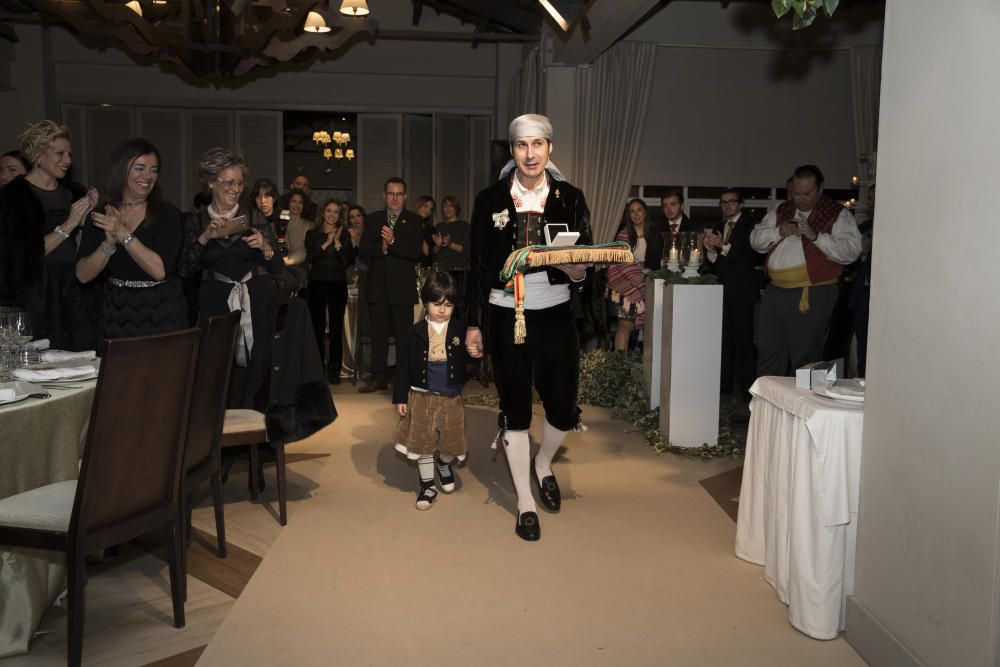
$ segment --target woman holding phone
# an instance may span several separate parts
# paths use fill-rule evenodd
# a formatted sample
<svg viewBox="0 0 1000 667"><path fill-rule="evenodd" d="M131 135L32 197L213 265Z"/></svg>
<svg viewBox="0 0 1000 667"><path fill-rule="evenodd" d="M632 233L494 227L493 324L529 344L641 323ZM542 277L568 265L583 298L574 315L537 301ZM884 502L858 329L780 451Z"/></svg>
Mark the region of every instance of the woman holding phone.
<svg viewBox="0 0 1000 667"><path fill-rule="evenodd" d="M276 261L274 232L271 225L261 216L250 216L250 209L239 201L246 185L247 170L243 154L230 149L218 147L205 151L198 163L199 174L212 195L212 203L202 212L188 216L185 226L185 240L180 263L180 275L203 274L199 295L199 326L206 326L208 318L235 310L242 310L237 347L237 359L231 383L229 407L253 407L255 394L268 375L267 354L257 354L257 346L267 347L272 327L272 306L276 295L271 273Z"/></svg>
<svg viewBox="0 0 1000 667"><path fill-rule="evenodd" d="M342 209L341 203L335 199L328 199L321 208L321 222L319 227L308 231L305 237L305 245L310 266L309 279L308 302L315 334L321 356L326 364L328 381L333 384L339 384L343 355L343 339L344 317L348 299L347 272L357 253L357 248L352 244L350 233L340 217ZM324 339L328 320L329 324L329 354L325 353Z"/></svg>

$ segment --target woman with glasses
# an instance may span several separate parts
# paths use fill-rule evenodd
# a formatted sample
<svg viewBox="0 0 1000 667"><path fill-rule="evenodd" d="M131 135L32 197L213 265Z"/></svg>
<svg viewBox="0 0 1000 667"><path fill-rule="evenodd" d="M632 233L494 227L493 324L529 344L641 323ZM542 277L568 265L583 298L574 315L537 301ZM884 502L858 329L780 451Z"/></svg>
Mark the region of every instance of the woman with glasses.
<svg viewBox="0 0 1000 667"><path fill-rule="evenodd" d="M0 305L15 306L30 312L35 338L49 338L53 348L76 351L96 349L98 340L99 291L89 287L81 287L75 277L79 230L89 212L97 204L98 194L95 189L86 190L65 180L73 161L69 129L47 119L31 125L20 137L21 152L33 166L27 175L16 177L4 187L0 196Z"/></svg>
<svg viewBox="0 0 1000 667"><path fill-rule="evenodd" d="M276 293L271 273L280 258L276 259L274 231L264 217L252 215L251 209L240 202L246 183L246 165L242 153L217 146L205 152L198 162L199 174L212 196L212 202L201 213L189 215L185 225L185 240L181 258L180 271L182 275L202 274L199 295L199 326L205 326L209 317L242 309L236 368L231 382L230 407L252 407L255 394L267 373L266 356L258 346L266 348L271 328L271 307Z"/></svg>
<svg viewBox="0 0 1000 667"><path fill-rule="evenodd" d="M257 409L265 414L269 437L273 441L302 439L334 420L336 413L310 326L308 310L302 300L280 297L271 272L281 266L281 257L275 253L276 242L272 225L239 200L246 184L247 168L243 154L230 149L217 147L204 152L198 163L199 174L212 193L212 202L203 212L189 217L185 225L185 244L182 252L180 268L182 276L201 272L199 326L205 326L209 317L239 310L242 314L237 339L237 353L230 384L228 407ZM263 478L258 469L257 479L263 487Z"/></svg>
<svg viewBox="0 0 1000 667"><path fill-rule="evenodd" d="M91 224L85 225L76 264L76 276L81 283L91 282L103 273L108 277L104 289L104 306L102 316L102 332L105 338L127 337L163 333L186 328L186 305L180 280L176 274L176 264L183 243L184 233L179 210L164 200L158 178L161 165L160 153L154 145L144 139L134 138L122 143L112 152L105 191L110 200L91 214Z"/></svg>

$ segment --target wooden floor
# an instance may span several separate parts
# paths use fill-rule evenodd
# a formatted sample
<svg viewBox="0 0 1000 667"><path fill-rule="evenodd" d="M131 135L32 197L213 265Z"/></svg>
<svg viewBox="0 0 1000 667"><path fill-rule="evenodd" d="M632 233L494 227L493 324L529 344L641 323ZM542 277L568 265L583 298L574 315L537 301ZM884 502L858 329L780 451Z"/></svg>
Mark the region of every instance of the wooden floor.
<svg viewBox="0 0 1000 667"><path fill-rule="evenodd" d="M404 530L418 517L447 532L450 521L464 528L450 536L481 543L476 548L511 549L512 558L526 548L513 534L512 497L502 457L491 461L489 450L475 452L477 459L459 470L459 492L438 499L442 507L418 514L412 506L415 481L406 461L397 460L387 439L392 424L388 394L360 396L349 383L334 388L341 419L327 430L288 448L289 524L285 538L299 541L292 551L309 548L313 534L324 549L321 566L352 570L340 575L336 598L350 619L353 600L346 582L376 575L358 570L367 566L369 554L357 553L354 561L349 549L336 546L342 537L338 531L353 530L352 539L370 543ZM189 551L187 623L183 630L172 626L168 576L161 538L154 535L123 547L119 558L89 567L84 660L87 665L161 665L175 667L202 664L358 664L347 652L327 661L300 659L283 663L271 657L245 656L234 662L217 658L228 654L234 629L225 631L222 644L227 652L205 650L245 590L256 602L269 598L268 581L252 579L260 567L262 577L274 577L262 564L283 529L278 524L272 467L264 470L269 486L258 503L250 503L246 485L245 465L236 464L225 487L228 558L215 557L214 518L207 498L194 511L195 537ZM767 655L793 658L783 664L863 664L843 641L813 642L787 625L787 612L761 580L761 571L730 556L742 462L737 459L707 461L667 455L657 457L602 410L587 409L586 417L602 422L590 430L588 447L562 455L567 517L542 515L543 549L557 547L568 531L592 529L574 523L588 514L601 526L599 512L628 513L627 507L650 501L634 495L644 493L644 486L621 491L628 505L598 487L593 464L605 458L604 470L620 468L628 479L664 484L683 491L671 496L670 517L664 525L663 507L655 519L668 533L666 551L676 559L702 558L698 551L707 548L739 586L726 588L753 590L770 623L753 641L781 642L765 650L747 643L748 659L728 664L768 664ZM0 660L0 667L65 664L66 613L57 605L47 613L28 655ZM719 615L712 607L731 594L716 581L677 590L705 590L690 601L691 614L706 614L705 623L719 622ZM364 656L364 664L399 664L400 646L381 652L377 644ZM470 408L470 427L482 430L495 423L495 413L487 408ZM310 594L309 572L287 573L300 596ZM490 510L487 539L478 536L483 499L501 511ZM630 664L665 664L658 655L630 653ZM699 522L693 538L683 539L676 526L683 526L687 517ZM438 664L436 651L408 664ZM456 589L461 594L483 595L470 590L476 585L470 579ZM589 491L594 496L586 512L580 514L580 500ZM647 549L655 544L656 531L640 542ZM360 510L361 518L340 516L337 512ZM547 659L548 665L574 664L570 660ZM491 572L473 568L472 574L487 579ZM696 648L690 655L714 655L711 650ZM711 547L699 543L702 535L711 535ZM308 635L323 635L322 627L310 628ZM639 513L629 520L652 521ZM722 520L705 520L715 512ZM371 561L373 571L385 566ZM317 579L316 586L334 585ZM385 517L381 525L370 516ZM282 541L288 558L289 542ZM681 579L699 576L693 571Z"/></svg>

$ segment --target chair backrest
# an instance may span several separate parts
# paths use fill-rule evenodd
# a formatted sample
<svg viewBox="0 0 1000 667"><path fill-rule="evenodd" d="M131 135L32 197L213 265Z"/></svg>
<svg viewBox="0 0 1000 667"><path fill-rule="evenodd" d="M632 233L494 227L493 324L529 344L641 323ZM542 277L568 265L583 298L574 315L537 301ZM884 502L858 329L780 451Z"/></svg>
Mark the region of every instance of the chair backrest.
<svg viewBox="0 0 1000 667"><path fill-rule="evenodd" d="M107 340L96 387L70 529L76 540L86 548L100 548L125 541L154 527L176 509L181 459L201 331L196 328L161 335Z"/></svg>
<svg viewBox="0 0 1000 667"><path fill-rule="evenodd" d="M184 472L189 471L216 454L222 430L241 312L237 310L226 314L210 318L203 332L198 358L189 417L184 458Z"/></svg>

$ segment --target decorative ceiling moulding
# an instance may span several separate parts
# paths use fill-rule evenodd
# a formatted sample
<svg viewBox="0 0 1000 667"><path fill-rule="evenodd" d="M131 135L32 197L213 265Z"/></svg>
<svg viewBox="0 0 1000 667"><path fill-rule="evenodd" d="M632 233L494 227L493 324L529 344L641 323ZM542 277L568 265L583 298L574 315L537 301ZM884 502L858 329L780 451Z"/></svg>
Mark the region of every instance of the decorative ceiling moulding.
<svg viewBox="0 0 1000 667"><path fill-rule="evenodd" d="M378 32L378 22L371 18L343 16L336 11L326 11L314 0L165 0L133 0L128 4L98 0L35 0L35 7L46 21L67 24L87 44L114 42L144 62L160 62L186 79L217 85L239 85L270 70L301 68L321 54L334 54L359 41L374 40ZM314 10L321 10L328 32L304 31L306 17Z"/></svg>

